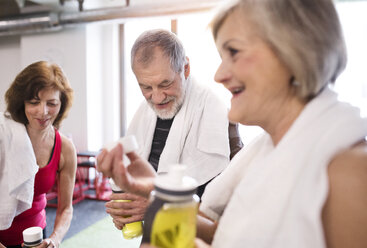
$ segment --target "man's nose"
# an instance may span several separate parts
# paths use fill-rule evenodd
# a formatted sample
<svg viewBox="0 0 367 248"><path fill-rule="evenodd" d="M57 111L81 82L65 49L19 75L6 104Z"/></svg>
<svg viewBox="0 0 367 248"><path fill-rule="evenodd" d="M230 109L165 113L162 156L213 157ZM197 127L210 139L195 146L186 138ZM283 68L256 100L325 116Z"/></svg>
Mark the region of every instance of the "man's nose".
<svg viewBox="0 0 367 248"><path fill-rule="evenodd" d="M153 90L152 94L151 99L154 104L158 104L162 103L165 99L166 98L166 94L164 93L165 92L159 89L155 89L157 90Z"/></svg>

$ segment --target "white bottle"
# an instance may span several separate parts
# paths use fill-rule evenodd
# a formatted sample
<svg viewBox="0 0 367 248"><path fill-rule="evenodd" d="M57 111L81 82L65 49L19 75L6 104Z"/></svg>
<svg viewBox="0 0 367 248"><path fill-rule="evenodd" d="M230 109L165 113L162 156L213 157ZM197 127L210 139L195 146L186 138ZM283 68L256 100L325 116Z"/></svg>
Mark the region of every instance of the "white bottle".
<svg viewBox="0 0 367 248"><path fill-rule="evenodd" d="M31 227L24 230L23 233L24 247L30 248L31 247L35 247L42 243L43 239L43 234L42 229L43 228L35 226L37 227Z"/></svg>

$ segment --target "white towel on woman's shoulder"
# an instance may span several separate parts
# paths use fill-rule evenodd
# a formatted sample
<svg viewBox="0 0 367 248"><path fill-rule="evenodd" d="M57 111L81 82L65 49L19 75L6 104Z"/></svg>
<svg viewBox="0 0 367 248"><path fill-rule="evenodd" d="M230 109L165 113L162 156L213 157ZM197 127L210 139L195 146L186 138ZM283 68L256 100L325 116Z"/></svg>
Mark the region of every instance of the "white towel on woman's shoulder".
<svg viewBox="0 0 367 248"><path fill-rule="evenodd" d="M327 167L334 156L341 151L364 139L367 134L367 120L360 117L360 113L358 109L337 100L337 95L329 89L325 90L308 104L279 143L274 147L269 135L265 134L249 147L244 149L236 155L229 167L207 187L202 199L201 210L212 218L219 220L219 224L212 244L212 248L221 247L250 247L265 248L269 247L284 248L326 248L321 217L321 213L328 194L328 180Z"/></svg>
<svg viewBox="0 0 367 248"><path fill-rule="evenodd" d="M11 224L14 217L31 207L32 205L34 189L34 179L39 167L37 166L35 157L31 142L27 133L25 126L10 119L5 117L3 113L0 112L0 195L0 230L4 230L10 227Z"/></svg>
<svg viewBox="0 0 367 248"><path fill-rule="evenodd" d="M187 174L197 180L199 184L203 184L219 174L229 163L230 148L229 148L227 108L214 94L210 89L204 87L189 79L187 83L186 93L184 102L181 108L174 118L164 149L161 155L158 167L158 172L167 172L171 164L183 163L187 165ZM139 147L138 153L147 160L150 153L157 117L157 116L145 100L139 108L129 126L127 134L136 136Z"/></svg>

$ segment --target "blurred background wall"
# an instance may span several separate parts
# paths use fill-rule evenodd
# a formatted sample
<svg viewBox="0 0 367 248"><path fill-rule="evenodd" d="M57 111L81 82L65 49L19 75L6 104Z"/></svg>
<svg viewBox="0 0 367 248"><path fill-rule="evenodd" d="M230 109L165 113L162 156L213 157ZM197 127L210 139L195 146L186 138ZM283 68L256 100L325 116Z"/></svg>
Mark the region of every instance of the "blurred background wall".
<svg viewBox="0 0 367 248"><path fill-rule="evenodd" d="M218 84L214 83L213 77L220 60L210 33L207 26L217 6L226 0L91 0L0 0L0 111L5 111L4 93L18 73L30 63L40 60L45 60L57 63L63 68L75 92L75 100L68 117L62 124L61 131L73 140L78 150L98 150L105 144L115 140L124 134L135 110L143 99L130 66L130 51L132 44L140 33L150 28L164 28L176 32L184 44L192 66L192 74L200 83L209 84L229 107L230 95ZM338 1L337 5L347 42L349 60L347 69L338 80L335 88L343 99L351 102L362 109L362 115L367 116L367 75L364 71L367 54L367 16L367 1ZM260 128L241 126L241 134L245 144L251 141L261 130Z"/></svg>

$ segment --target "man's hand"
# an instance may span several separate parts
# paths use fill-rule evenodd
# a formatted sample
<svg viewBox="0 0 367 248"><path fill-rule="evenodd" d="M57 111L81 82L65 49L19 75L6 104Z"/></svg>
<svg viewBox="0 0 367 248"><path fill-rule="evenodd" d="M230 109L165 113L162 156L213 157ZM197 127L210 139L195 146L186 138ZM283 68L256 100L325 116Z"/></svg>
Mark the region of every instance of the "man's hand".
<svg viewBox="0 0 367 248"><path fill-rule="evenodd" d="M121 230L125 224L140 221L142 221L147 208L150 204L146 198L134 194L126 193L113 193L111 196L111 201L107 202L105 206L106 206L106 212L110 214L116 227Z"/></svg>
<svg viewBox="0 0 367 248"><path fill-rule="evenodd" d="M149 196L150 192L153 188L153 183L156 173L153 168L149 163L149 162L141 158L134 152L128 153L127 156L131 162L126 168L123 162L123 148L121 144L117 144L110 152L105 149L104 148L101 152L97 157L97 170L107 177L112 177L117 186L119 186L123 191L132 193L147 197Z"/></svg>

